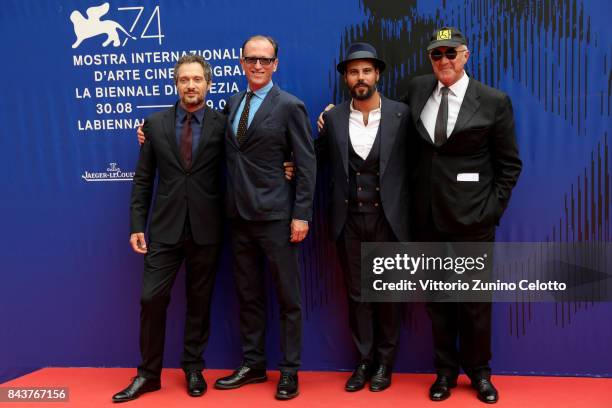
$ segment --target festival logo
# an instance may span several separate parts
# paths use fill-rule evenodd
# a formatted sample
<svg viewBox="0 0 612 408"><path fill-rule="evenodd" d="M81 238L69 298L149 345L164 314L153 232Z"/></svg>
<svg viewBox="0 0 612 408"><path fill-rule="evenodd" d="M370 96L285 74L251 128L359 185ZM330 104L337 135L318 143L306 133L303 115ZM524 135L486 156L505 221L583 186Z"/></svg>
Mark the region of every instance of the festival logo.
<svg viewBox="0 0 612 408"><path fill-rule="evenodd" d="M72 44L72 48L76 48L81 44L83 40L103 34L106 34L107 38L102 44L103 47L108 46L111 42L114 47L119 47L121 44L119 33L121 31L128 37L135 40L136 38L132 36L118 23L112 20L101 20L100 18L107 14L110 7L109 3L103 3L102 5L88 8L86 12L88 18L86 18L77 10L73 11L70 16L72 22L74 27L74 31L77 38L74 44Z"/></svg>
<svg viewBox="0 0 612 408"><path fill-rule="evenodd" d="M132 34L143 14L145 7L139 6L123 7L117 8L118 11L125 12L134 12L136 14L129 29L126 30L122 25L115 21L109 19L101 20L110 10L110 4L106 2L98 6L89 7L86 11L87 18L78 10L74 10L70 15L76 37L76 41L72 45L73 50L78 48L84 40L102 35L106 36L101 45L104 47L111 45L114 47L124 47L129 39L136 40L137 38ZM161 31L161 20L159 6L156 6L147 21L142 32L138 37L142 39L154 38L158 39L160 46L164 36ZM154 28L158 29L156 33L149 32Z"/></svg>

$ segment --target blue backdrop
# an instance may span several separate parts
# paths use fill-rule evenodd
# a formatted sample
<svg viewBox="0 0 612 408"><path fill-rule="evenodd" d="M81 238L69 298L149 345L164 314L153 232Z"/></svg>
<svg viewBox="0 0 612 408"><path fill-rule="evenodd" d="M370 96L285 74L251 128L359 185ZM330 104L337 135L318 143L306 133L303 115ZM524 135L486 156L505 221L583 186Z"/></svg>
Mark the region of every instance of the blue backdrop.
<svg viewBox="0 0 612 408"><path fill-rule="evenodd" d="M452 25L460 27L469 39L472 56L467 68L470 75L508 93L513 100L524 169L497 236L501 241L610 241L611 162L608 135L611 128L612 38L607 31L612 15L612 6L605 0L445 0L441 1L309 0L226 1L113 0L105 13L103 0L69 1L4 0L0 8L0 53L4 61L0 67L0 163L2 186L0 214L2 229L0 303L0 382L42 366L136 366L138 362L138 317L142 258L131 251L128 242L130 181L138 153L134 129L147 115L176 100L169 70L182 52L201 52L215 68L215 85L208 99L219 108L230 95L246 86L238 61L242 41L252 34L265 33L280 41L279 68L273 81L305 101L313 122L326 103L342 99L344 90L334 68L348 42L361 39L374 43L389 66L379 87L386 96L398 97L411 75L430 71L423 48L435 26ZM611 376L612 306L608 303L577 302L552 304L507 303L494 305L493 368L496 373ZM318 193L314 226L302 250L304 317L304 369L331 370L353 368L355 355L348 331L345 296L333 248L325 233L324 196ZM240 362L238 317L227 245L214 293L212 337L205 357L210 368L232 368ZM407 304L405 310L397 370L426 373L432 370L430 326L421 304ZM184 288L179 275L169 312L165 366L178 367L182 338ZM274 368L279 356L277 310L273 300L269 303L268 364Z"/></svg>

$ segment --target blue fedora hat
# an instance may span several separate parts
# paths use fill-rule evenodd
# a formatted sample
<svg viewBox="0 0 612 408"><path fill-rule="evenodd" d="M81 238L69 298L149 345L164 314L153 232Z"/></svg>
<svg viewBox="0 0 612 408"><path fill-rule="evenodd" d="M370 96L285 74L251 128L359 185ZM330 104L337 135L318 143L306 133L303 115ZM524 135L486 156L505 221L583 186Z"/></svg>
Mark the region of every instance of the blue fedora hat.
<svg viewBox="0 0 612 408"><path fill-rule="evenodd" d="M373 45L363 42L357 42L350 45L347 51L347 56L337 65L337 69L339 73L344 74L346 65L350 61L362 59L372 60L380 72L384 71L386 64L384 61L378 58L376 50Z"/></svg>

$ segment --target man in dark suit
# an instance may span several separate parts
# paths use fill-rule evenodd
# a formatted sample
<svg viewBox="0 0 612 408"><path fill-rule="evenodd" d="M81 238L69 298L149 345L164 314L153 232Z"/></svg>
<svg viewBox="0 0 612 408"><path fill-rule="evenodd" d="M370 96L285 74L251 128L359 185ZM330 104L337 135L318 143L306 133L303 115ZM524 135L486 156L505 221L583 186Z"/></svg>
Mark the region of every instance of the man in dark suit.
<svg viewBox="0 0 612 408"><path fill-rule="evenodd" d="M413 78L404 101L410 105L413 121L417 129L418 158L415 173L415 237L417 241L462 242L491 242L495 240L495 228L508 204L512 190L518 179L522 166L516 141L512 105L507 95L468 77L463 68L470 55L465 37L456 28L444 27L435 31L427 48L434 74ZM491 303L429 303L427 307L432 323L437 378L430 390L430 398L436 402L450 397L450 388L454 388L461 366L470 378L480 400L494 404L498 399L498 393L491 381L489 362L491 355Z"/></svg>
<svg viewBox="0 0 612 408"><path fill-rule="evenodd" d="M227 172L226 209L232 225L233 267L240 308L240 320L244 362L231 375L217 380L215 387L219 389L233 389L249 383L266 381L265 338L265 292L262 266L267 261L276 289L280 308L280 323L282 359L279 365L281 373L276 394L276 399L289 399L298 395L298 380L297 371L301 362L301 291L297 244L306 237L312 211L316 166L310 125L304 104L272 83L272 76L278 66L278 46L272 38L258 35L250 38L243 44L241 63L248 81L248 89L231 97L226 107L228 121L225 141ZM284 179L283 163L292 154L297 167L292 185Z"/></svg>
<svg viewBox="0 0 612 408"><path fill-rule="evenodd" d="M349 322L353 338L361 360L344 386L346 391L359 391L370 381L370 391L381 391L389 387L399 334L400 310L398 303L386 302L374 303L361 301L361 242L409 241L409 167L412 163L408 141L410 119L408 106L385 98L379 93L376 86L386 63L378 58L375 47L365 43L355 43L349 47L346 58L337 65L353 98L337 106L325 114L325 123L316 142L318 164L330 166L330 236L336 243L348 295Z"/></svg>
<svg viewBox="0 0 612 408"><path fill-rule="evenodd" d="M202 355L209 337L209 316L211 296L219 252L222 228L222 188L220 180L226 117L205 106L204 100L212 79L212 72L209 64L200 56L188 55L179 59L174 69L175 83L181 100L173 107L146 118L144 128L147 138L142 146L134 178L131 203L131 246L136 253L145 254L140 323L140 344L142 359L137 375L128 387L113 396L114 403L137 399L142 393L159 390L163 356L166 316L171 289L180 266L185 260L187 308L185 322L184 349L181 365L185 372L189 396L202 396L206 390L206 383L201 373L204 366ZM151 207L148 244L144 236ZM155 199L152 207L151 200L155 189ZM157 172L157 185L154 189Z"/></svg>

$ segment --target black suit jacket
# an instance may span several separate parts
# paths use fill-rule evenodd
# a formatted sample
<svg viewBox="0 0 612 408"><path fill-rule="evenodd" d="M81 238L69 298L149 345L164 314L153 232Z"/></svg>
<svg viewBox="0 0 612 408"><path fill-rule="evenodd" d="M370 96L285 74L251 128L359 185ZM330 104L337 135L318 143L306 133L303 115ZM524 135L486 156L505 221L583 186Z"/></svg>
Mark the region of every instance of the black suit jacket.
<svg viewBox="0 0 612 408"><path fill-rule="evenodd" d="M409 108L404 104L390 100L381 95L380 150L379 164L380 168L380 192L383 211L398 240L405 241L410 240L409 224L410 208L410 191L409 180L414 162L414 147L409 143L412 136ZM349 129L350 101L346 101L326 113L324 127L316 141L317 159L321 165L329 165L331 169L330 190L330 233L333 240L338 238L346 222L349 194Z"/></svg>
<svg viewBox="0 0 612 408"><path fill-rule="evenodd" d="M248 129L244 143L239 146L231 124L246 91L231 96L225 110L228 115L225 142L227 166L227 190L226 203L227 213L230 218L238 217L252 221L264 221L297 219L310 221L312 217L312 203L316 179L316 162L310 124L303 102L274 85L265 98L255 115ZM293 182L288 182L284 177L283 162L291 159L291 151L296 168Z"/></svg>
<svg viewBox="0 0 612 408"><path fill-rule="evenodd" d="M158 180L149 228L150 240L173 245L178 242L184 230L185 220L188 212L193 239L198 244L211 244L220 242L223 222L223 212L221 172L223 161L223 141L226 120L224 115L206 107L203 120L201 137L193 158L191 169L186 170L183 166L176 140L175 123L176 106L163 111L155 113L146 119L143 128L146 138L140 149L140 154L133 182L131 202L131 232L145 232L156 175Z"/></svg>
<svg viewBox="0 0 612 408"><path fill-rule="evenodd" d="M431 210L435 225L441 232L457 235L472 235L494 230L509 202L512 190L518 179L522 166L516 141L514 120L511 102L506 94L471 78L453 131L445 143L439 147L435 146L420 119L421 112L437 84L436 79L432 74L413 78L409 85L408 94L403 100L411 106L412 118L417 130L418 160L414 175L415 195L415 219L417 226L424 226ZM479 181L458 181L457 176L462 173L478 173Z"/></svg>

